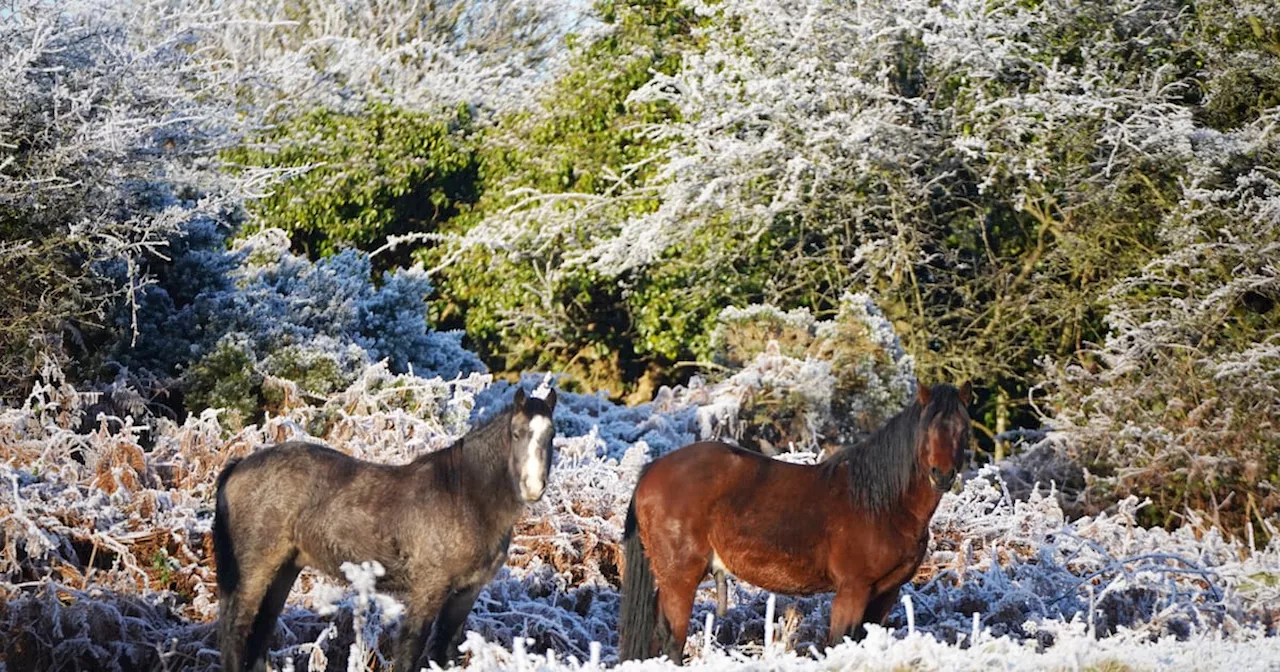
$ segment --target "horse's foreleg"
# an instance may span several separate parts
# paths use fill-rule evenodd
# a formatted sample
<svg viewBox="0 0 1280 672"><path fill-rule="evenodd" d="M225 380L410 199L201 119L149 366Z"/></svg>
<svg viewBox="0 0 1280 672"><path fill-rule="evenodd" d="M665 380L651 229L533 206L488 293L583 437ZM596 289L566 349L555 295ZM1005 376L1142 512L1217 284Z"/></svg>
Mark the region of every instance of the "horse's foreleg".
<svg viewBox="0 0 1280 672"><path fill-rule="evenodd" d="M717 608L716 612L717 618L723 618L727 612L727 584L725 570L717 570L715 573L715 579L717 595Z"/></svg>
<svg viewBox="0 0 1280 672"><path fill-rule="evenodd" d="M866 635L864 624L873 623L880 625L884 625L886 619L899 597L900 587L895 587L871 598L866 609L862 622L856 625L852 636L855 641L861 641Z"/></svg>
<svg viewBox="0 0 1280 672"><path fill-rule="evenodd" d="M443 668L453 655L456 636L466 622L476 600L484 585L477 586L455 591L450 595L436 620L428 647L429 658Z"/></svg>
<svg viewBox="0 0 1280 672"><path fill-rule="evenodd" d="M433 587L419 586L408 596L406 613L403 619L393 663L393 672L418 672L422 666L419 661L432 629L432 625L445 601L447 590L443 587Z"/></svg>
<svg viewBox="0 0 1280 672"><path fill-rule="evenodd" d="M861 623L869 600L870 587L865 585L846 585L838 587L832 604L828 642L828 647L833 647L840 643L853 629Z"/></svg>

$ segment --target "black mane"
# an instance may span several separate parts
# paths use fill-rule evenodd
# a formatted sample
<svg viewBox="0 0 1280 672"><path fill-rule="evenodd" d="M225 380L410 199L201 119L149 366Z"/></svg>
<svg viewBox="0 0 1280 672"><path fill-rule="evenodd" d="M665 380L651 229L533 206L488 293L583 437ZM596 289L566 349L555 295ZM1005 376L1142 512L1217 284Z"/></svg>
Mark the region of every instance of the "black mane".
<svg viewBox="0 0 1280 672"><path fill-rule="evenodd" d="M921 428L927 426L940 416L945 417L965 410L957 388L949 385L931 386L930 402L926 409L921 407L918 397L913 398L911 404L890 419L863 442L847 446L825 460L821 465L827 475L832 475L841 464L848 464L851 493L857 505L868 511L886 512L897 504L918 472L921 453L919 449Z"/></svg>

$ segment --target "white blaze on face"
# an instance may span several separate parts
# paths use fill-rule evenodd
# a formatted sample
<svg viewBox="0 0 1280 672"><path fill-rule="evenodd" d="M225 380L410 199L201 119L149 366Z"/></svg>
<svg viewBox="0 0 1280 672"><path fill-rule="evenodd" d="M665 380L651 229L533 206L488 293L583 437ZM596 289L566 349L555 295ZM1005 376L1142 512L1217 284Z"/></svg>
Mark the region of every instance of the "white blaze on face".
<svg viewBox="0 0 1280 672"><path fill-rule="evenodd" d="M546 486L546 461L549 457L549 451L544 451L542 447L550 444L553 431L551 420L543 416L537 416L529 421L530 433L530 441L525 450L525 458L521 472L521 484L522 496L528 501L533 501L540 498Z"/></svg>

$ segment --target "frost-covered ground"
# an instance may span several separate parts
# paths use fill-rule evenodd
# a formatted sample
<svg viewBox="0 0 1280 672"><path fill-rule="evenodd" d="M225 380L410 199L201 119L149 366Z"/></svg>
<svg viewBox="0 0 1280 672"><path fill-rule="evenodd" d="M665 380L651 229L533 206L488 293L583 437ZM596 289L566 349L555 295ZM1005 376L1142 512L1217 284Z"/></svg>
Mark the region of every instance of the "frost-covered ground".
<svg viewBox="0 0 1280 672"><path fill-rule="evenodd" d="M324 400L289 398L282 414L232 433L213 410L179 424L154 418L146 432L126 419L121 427L103 417L94 431L80 433L82 414L97 400L60 383L55 370L21 408L0 409L0 561L5 669L217 669L218 658L212 629L217 607L209 532L214 478L226 461L273 442L310 436L367 459L398 463L447 444L508 399L512 386L480 374L448 381L394 374L375 364L349 388ZM1280 601L1280 541L1263 548L1227 539L1207 525L1187 525L1173 533L1134 524L1138 501L1128 499L1105 516L1067 521L1051 488L1015 501L995 467L971 473L960 492L945 496L934 521L931 555L883 630L873 629L868 640L821 653L830 596L770 598L765 592L732 582L729 614L704 630L712 605L709 592L698 602L687 652L694 667L770 669L1125 669L1280 669L1280 645L1273 614ZM662 390L652 404L624 408L594 396L563 393L556 411L558 457L550 489L518 528L509 568L483 593L468 624L465 664L477 669L572 669L614 663L622 523L630 491L641 464L710 430L733 405L731 383ZM375 667L394 627L385 600L372 600L367 572L356 571L361 591L305 573L281 622L272 661L278 668L359 670ZM667 667L669 662L627 663L626 669ZM798 452L781 459L814 460L812 453ZM532 375L522 382L531 388L545 381ZM804 511L805 502L778 502Z"/></svg>

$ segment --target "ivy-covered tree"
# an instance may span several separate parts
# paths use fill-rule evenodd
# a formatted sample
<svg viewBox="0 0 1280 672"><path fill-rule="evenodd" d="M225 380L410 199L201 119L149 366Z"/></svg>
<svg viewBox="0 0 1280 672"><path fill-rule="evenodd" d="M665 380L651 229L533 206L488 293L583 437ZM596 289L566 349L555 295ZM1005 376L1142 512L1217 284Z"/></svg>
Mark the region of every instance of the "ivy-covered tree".
<svg viewBox="0 0 1280 672"><path fill-rule="evenodd" d="M253 205L255 227L280 228L291 234L295 247L314 257L335 254L347 246L372 251L384 247L390 238L412 233L430 233L469 208L478 196L478 160L473 146L471 113L465 105L452 113L437 111L417 112L376 103L357 113L340 113L322 107L288 119L248 142L224 153L230 163L261 168L290 169L302 171ZM378 260L382 269L407 264L410 247L388 250Z"/></svg>
<svg viewBox="0 0 1280 672"><path fill-rule="evenodd" d="M1274 66L1267 35L1252 28L1266 12L1228 16L1224 5L1200 3L1192 15L1178 2L1062 7L1048 3L866 4L767 2L685 4L696 15L716 18L694 31L676 71L659 70L625 101L631 110L662 103L670 111L635 131L651 152L644 161L615 156L608 192L576 183L567 167L560 184L525 184L505 209L486 208L462 242L483 259L511 260L526 298L466 288L469 332L493 334L490 342L525 329L526 350L560 362L622 354L667 370L672 361L705 359L713 317L723 305L762 301L829 314L849 286L874 290L927 377L979 379L992 391L984 402L985 424L998 430L1018 408L1030 420L1025 401L1043 355L1066 356L1106 334L1104 291L1159 253L1159 224L1179 199L1187 165L1182 147L1230 85L1223 77L1251 61L1263 89ZM1242 48L1224 52L1216 40L1226 24ZM600 307L623 306L604 321L593 319ZM606 331L605 336L579 337L583 325ZM634 377L645 369L635 364L617 375Z"/></svg>

